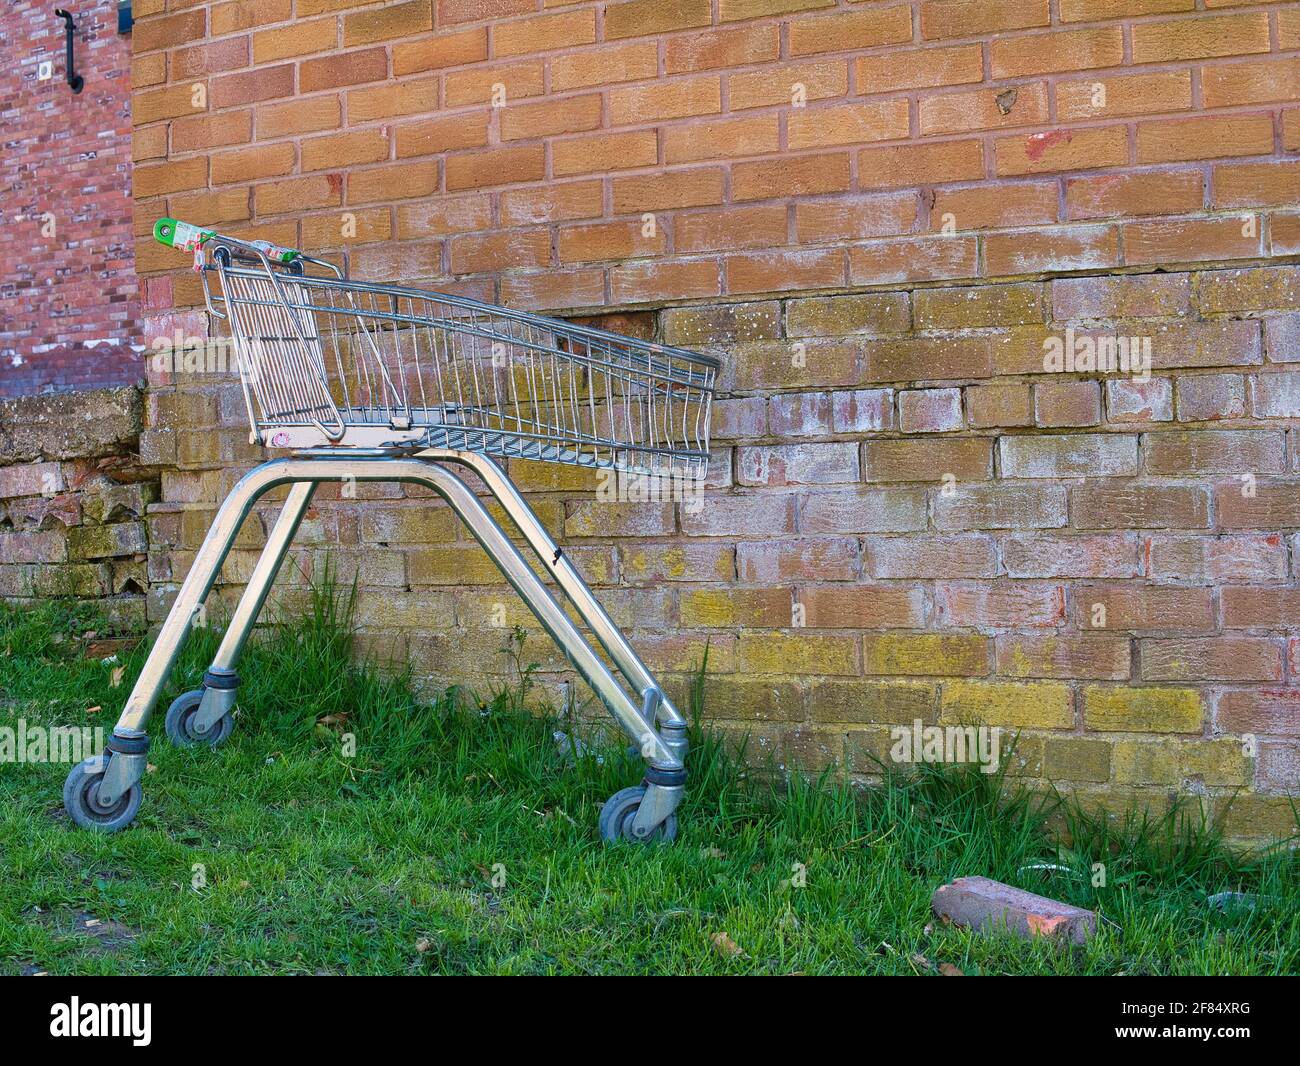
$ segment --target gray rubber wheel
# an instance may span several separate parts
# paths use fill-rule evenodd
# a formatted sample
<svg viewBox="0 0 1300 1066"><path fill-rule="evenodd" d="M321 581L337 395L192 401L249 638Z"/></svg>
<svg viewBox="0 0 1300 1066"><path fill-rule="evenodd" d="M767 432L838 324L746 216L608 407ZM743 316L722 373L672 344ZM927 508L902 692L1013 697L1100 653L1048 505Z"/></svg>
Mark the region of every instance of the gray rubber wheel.
<svg viewBox="0 0 1300 1066"><path fill-rule="evenodd" d="M194 720L203 696L203 689L198 689L183 694L175 699L167 710L164 722L166 734L175 747L192 747L206 744L212 747L218 746L228 738L233 730L233 716L228 712L205 734L197 733L194 728Z"/></svg>
<svg viewBox="0 0 1300 1066"><path fill-rule="evenodd" d="M134 820L142 800L142 791L138 782L112 806L103 806L98 799L98 786L109 761L108 754L87 759L73 767L64 783L63 794L64 807L72 821L80 827L104 833L114 833L126 827Z"/></svg>
<svg viewBox="0 0 1300 1066"><path fill-rule="evenodd" d="M670 815L646 837L640 839L632 834L632 825L637 811L646 793L645 786L634 786L618 791L606 801L601 810L598 823L600 836L607 844L622 840L641 843L670 842L675 839L677 831L676 813Z"/></svg>

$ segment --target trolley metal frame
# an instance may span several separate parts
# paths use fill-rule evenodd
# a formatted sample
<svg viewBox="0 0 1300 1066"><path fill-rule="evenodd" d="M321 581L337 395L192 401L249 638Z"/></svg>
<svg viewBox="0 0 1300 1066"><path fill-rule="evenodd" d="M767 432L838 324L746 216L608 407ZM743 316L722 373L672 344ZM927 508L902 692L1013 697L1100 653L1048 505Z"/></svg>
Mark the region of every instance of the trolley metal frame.
<svg viewBox="0 0 1300 1066"><path fill-rule="evenodd" d="M113 730L107 753L74 767L64 788L65 805L76 824L111 832L129 825L138 809L148 747L146 728L182 645L246 518L269 489L290 488L200 689L179 698L168 712L167 732L177 744L220 743L230 732L239 682L237 663L318 485L338 481L390 481L423 485L444 499L646 759L643 785L614 794L601 815L604 839L672 839L686 778L687 722L496 460L515 456L588 466L702 477L708 460L708 416L718 361L704 356L457 297L353 281L334 264L260 242L248 242L163 219L155 229L161 241L194 251L210 314L229 323L240 357L240 373L254 441L291 448L292 456L266 462L247 472L221 504ZM399 330L444 326L401 311L402 300L435 300L464 312L457 326L483 333L482 316L513 324L488 330L488 342L525 346L529 364L551 358L567 373L594 357L615 368L630 396L607 392L611 411L589 396L608 369L596 368L570 396L557 390L523 417L510 405L479 404L476 412L448 400L449 382L433 404L421 379L423 405L412 404L413 388L398 386L411 372L380 346L400 343ZM351 337L356 374L374 376L361 404L338 400L339 382L330 379L315 318L336 316L339 295L354 305L370 296L375 318L396 314L392 322ZM460 474L470 471L494 499L616 668L611 671L538 574ZM236 273L259 287L259 321L282 350L273 351L253 332L232 280ZM592 421L610 429L609 435L585 431L573 413L588 403ZM331 273L336 282L310 280L316 292L304 296L307 265ZM222 283L215 300L207 278L215 272ZM331 295L335 308L317 306L320 291ZM479 372L468 357L456 373ZM446 374L456 359L447 340ZM518 368L507 358L504 376L514 377ZM643 360L649 396L640 394ZM680 413L683 440L674 437ZM348 358L339 354L340 378ZM637 437L649 425L650 440Z"/></svg>

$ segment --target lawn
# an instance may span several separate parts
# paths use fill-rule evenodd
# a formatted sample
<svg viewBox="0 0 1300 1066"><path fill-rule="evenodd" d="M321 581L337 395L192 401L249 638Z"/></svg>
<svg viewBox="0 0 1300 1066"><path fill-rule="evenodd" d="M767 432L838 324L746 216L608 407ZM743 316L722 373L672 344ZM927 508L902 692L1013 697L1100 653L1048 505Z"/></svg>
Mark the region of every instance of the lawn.
<svg viewBox="0 0 1300 1066"><path fill-rule="evenodd" d="M1295 973L1300 965L1300 855L1284 847L1262 856L1234 856L1195 818L1109 828L1058 809L1053 819L999 778L963 770L929 771L870 790L749 771L707 735L696 737L676 844L602 846L595 830L600 803L640 777L640 761L597 741L575 762L552 738L565 724L530 708L526 682L482 700L455 690L432 702L415 698L407 681L351 664L345 597L320 592L313 617L269 630L244 657L241 708L233 736L220 750L171 748L156 714L143 805L136 825L113 837L78 830L64 816L59 795L67 765L0 764L0 973L810 973L1118 974ZM104 662L91 645L109 634L89 610L51 604L38 609L0 608L0 724L111 725L143 660L143 645ZM1085 948L979 936L932 921L928 901L937 884L976 872L1101 911L1107 921ZM166 698L197 685L217 635L203 630L192 638ZM1253 905L1216 909L1206 897L1228 890L1252 893ZM1065 823L1074 845L1064 848L1047 828ZM1092 862L1106 861L1106 886L1093 887ZM348 732L357 738L354 757L342 751Z"/></svg>

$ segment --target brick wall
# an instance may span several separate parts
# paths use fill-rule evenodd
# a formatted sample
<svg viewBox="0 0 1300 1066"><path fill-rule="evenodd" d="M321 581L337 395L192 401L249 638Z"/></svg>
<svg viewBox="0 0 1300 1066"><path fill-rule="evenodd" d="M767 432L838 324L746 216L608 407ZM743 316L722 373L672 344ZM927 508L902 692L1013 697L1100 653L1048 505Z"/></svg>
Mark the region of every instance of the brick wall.
<svg viewBox="0 0 1300 1066"><path fill-rule="evenodd" d="M356 275L426 284L520 306L596 317L617 329L721 354L726 369L715 424L716 458L703 506L599 503L590 473L516 464L512 473L646 657L678 688L709 643L709 715L790 765L870 771L893 723L980 721L1022 730L1019 773L1059 783L1108 808L1192 793L1228 816L1234 836L1287 833L1300 760L1300 509L1299 310L1300 4L1263 4L1194 11L1191 0L862 3L809 0L386 3L269 0L198 7L138 3L135 68L137 264L146 276L147 336L207 336L194 276L146 235L161 213L334 255L346 248ZM301 585L329 549L361 587L361 618L373 648L409 656L423 678L483 683L502 672L500 621L531 623L449 512L414 492L376 486L345 502L322 493L307 521L286 586ZM150 513L151 615L160 617L230 482L259 455L248 446L238 387L228 376L155 375L140 443L145 460L162 466L162 500ZM1045 340L1148 339L1151 373L1047 372ZM259 514L226 571L235 585L247 572L269 517ZM528 650L552 682L565 676L559 652L535 636Z"/></svg>
<svg viewBox="0 0 1300 1066"><path fill-rule="evenodd" d="M64 22L52 14L56 5L19 0L0 7L0 49L6 60L0 75L0 188L3 192L3 217L0 221L0 397L43 391L129 383L143 378L134 333L139 311L131 228L130 38L116 33L116 3L109 0L79 5L74 12L77 25L75 63L86 87L75 96L66 82ZM42 63L51 63L51 77L40 79Z"/></svg>
<svg viewBox="0 0 1300 1066"><path fill-rule="evenodd" d="M112 624L138 629L145 622L147 541L144 518L147 506L158 498L158 471L140 466L135 453L141 422L141 394L135 387L0 400L0 598L20 602L53 596L97 600Z"/></svg>

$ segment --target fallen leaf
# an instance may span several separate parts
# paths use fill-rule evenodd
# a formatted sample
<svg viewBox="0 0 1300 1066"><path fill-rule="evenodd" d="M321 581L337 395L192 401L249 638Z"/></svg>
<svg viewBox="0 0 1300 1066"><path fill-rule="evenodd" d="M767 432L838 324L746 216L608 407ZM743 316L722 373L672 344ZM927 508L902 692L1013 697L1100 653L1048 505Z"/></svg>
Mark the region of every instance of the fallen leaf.
<svg viewBox="0 0 1300 1066"><path fill-rule="evenodd" d="M940 963L939 968L940 974L944 976L965 976L964 972L954 965L950 963Z"/></svg>
<svg viewBox="0 0 1300 1066"><path fill-rule="evenodd" d="M110 687L116 688L120 686L125 671L125 667L120 666L113 669L110 679Z"/></svg>
<svg viewBox="0 0 1300 1066"><path fill-rule="evenodd" d="M420 938L416 943L416 950L420 953L426 953L431 949L432 943L430 939L426 938Z"/></svg>
<svg viewBox="0 0 1300 1066"><path fill-rule="evenodd" d="M725 957L744 956L743 949L734 941L726 931L721 931L713 934L710 938L712 945L717 952Z"/></svg>

